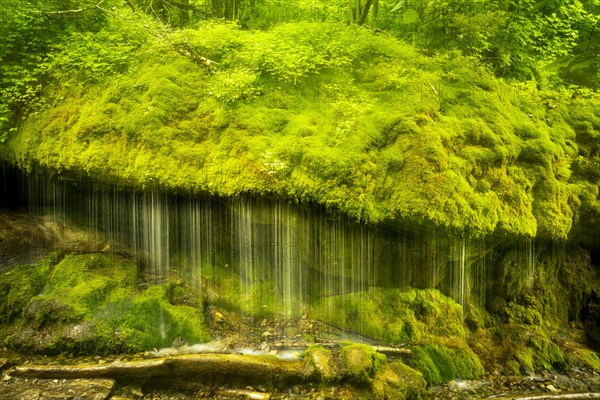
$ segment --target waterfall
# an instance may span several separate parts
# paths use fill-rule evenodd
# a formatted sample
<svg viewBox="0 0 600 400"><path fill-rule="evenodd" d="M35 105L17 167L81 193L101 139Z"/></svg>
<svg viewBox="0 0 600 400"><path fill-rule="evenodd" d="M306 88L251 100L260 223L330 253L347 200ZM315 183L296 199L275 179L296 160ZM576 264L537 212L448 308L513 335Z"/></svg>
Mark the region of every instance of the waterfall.
<svg viewBox="0 0 600 400"><path fill-rule="evenodd" d="M201 288L216 301L234 301L232 293L239 293L239 307L252 314L260 314L261 309L274 309L277 314L288 317L303 314L313 301L349 294L360 295L372 287L397 287L436 288L465 307L469 304L487 305L492 299L498 262L498 242L507 242L492 236L474 238L432 227L414 226L371 226L351 221L342 216L282 200L251 197L219 198L181 193L169 193L155 189L133 189L128 187L57 179L45 173L23 174L3 167L5 179L2 187L4 207L19 204L22 210L40 215L51 215L58 220L66 219L97 234L98 241L103 241L108 249L127 249L142 262L144 278L153 283L164 282L175 276ZM535 242L525 237L510 245L517 254L505 263L511 274L524 273L524 282L531 287L535 278Z"/></svg>

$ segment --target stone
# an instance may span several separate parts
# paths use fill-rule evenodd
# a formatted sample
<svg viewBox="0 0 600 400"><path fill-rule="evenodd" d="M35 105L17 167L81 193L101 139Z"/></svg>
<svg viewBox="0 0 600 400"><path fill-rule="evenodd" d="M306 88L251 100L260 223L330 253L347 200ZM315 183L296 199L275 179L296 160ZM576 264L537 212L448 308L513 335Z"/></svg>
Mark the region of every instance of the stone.
<svg viewBox="0 0 600 400"><path fill-rule="evenodd" d="M315 347L308 350L307 351L304 356L304 372L307 377L310 377L319 381L326 381L335 379L337 375L331 352L325 348Z"/></svg>
<svg viewBox="0 0 600 400"><path fill-rule="evenodd" d="M214 318L215 322L220 323L225 322L226 320L226 319L222 313L217 311L215 311L214 314Z"/></svg>
<svg viewBox="0 0 600 400"><path fill-rule="evenodd" d="M25 379L15 378L10 385L0 385L0 399L42 399L47 400L51 399L55 400L70 399L95 400L104 400L108 398L115 385L115 381L110 379L83 379L69 380Z"/></svg>
<svg viewBox="0 0 600 400"><path fill-rule="evenodd" d="M547 390L552 393L557 393L561 391L557 389L551 384L550 384L546 386L546 390Z"/></svg>
<svg viewBox="0 0 600 400"><path fill-rule="evenodd" d="M263 332L261 336L262 338L267 339L271 336L272 336L272 333L271 332L267 330L268 331Z"/></svg>

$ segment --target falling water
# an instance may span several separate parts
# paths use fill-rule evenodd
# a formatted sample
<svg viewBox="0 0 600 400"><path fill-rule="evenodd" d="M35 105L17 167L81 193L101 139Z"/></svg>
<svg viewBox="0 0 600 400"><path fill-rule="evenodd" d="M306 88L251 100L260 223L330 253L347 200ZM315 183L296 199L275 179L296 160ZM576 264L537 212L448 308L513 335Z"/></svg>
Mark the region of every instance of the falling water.
<svg viewBox="0 0 600 400"><path fill-rule="evenodd" d="M535 277L535 246L531 238L500 240L496 237L472 237L420 226L368 226L303 205L293 204L287 201L245 197L227 199L168 193L158 190L136 190L116 185L102 185L53 179L46 174L24 174L13 171L4 175L3 195L14 204L27 205L30 214L53 215L57 220L67 219L97 234L98 241L104 243L109 250L130 252L142 262L146 279L153 282L164 282L174 275L202 288L213 300L231 302L231 292L239 292L240 308L254 315L270 303L279 315L290 317L302 313L315 301L352 293L364 293L371 287L397 287L436 288L466 307L469 303L487 305L493 298L500 263L515 274L524 274L523 279L530 288ZM499 255L515 253L511 259Z"/></svg>

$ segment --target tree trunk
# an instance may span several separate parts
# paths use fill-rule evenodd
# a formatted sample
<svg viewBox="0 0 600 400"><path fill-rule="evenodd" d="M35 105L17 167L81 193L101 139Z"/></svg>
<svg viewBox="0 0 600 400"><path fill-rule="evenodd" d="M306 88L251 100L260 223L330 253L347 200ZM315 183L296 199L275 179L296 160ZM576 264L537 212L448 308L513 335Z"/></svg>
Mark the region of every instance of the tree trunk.
<svg viewBox="0 0 600 400"><path fill-rule="evenodd" d="M215 18L221 18L223 17L222 6L222 0L213 0L211 1L211 5L212 17Z"/></svg>
<svg viewBox="0 0 600 400"><path fill-rule="evenodd" d="M180 0L180 5L181 5L180 9L179 24L183 28L189 21L190 4L190 0Z"/></svg>
<svg viewBox="0 0 600 400"><path fill-rule="evenodd" d="M360 11L360 16L358 20L359 25L363 25L367 21L367 17L369 13L369 11L373 2L373 0L366 0L365 4L364 5Z"/></svg>

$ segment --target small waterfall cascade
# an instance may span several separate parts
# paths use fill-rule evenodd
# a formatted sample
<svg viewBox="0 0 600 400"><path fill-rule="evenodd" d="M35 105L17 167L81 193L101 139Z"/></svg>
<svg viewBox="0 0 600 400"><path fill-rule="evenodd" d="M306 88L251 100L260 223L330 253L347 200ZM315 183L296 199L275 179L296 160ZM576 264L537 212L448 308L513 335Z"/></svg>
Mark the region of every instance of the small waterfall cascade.
<svg viewBox="0 0 600 400"><path fill-rule="evenodd" d="M237 301L236 306L252 315L266 307L275 308L278 315L290 317L305 313L312 303L324 298L368 291L371 287L392 288L436 288L465 307L469 304L487 305L492 301L500 281L507 273L519 275L531 288L536 274L536 245L531 238L471 237L438 229L419 226L389 227L360 224L315 208L280 200L270 200L252 197L220 198L168 193L158 190L136 190L126 187L55 179L45 173L25 173L3 166L4 179L1 191L4 206L39 215L52 215L57 221L68 220L97 234L98 241L110 250L126 249L141 261L146 279L152 282L163 282L175 276L200 287L213 299L220 302Z"/></svg>

